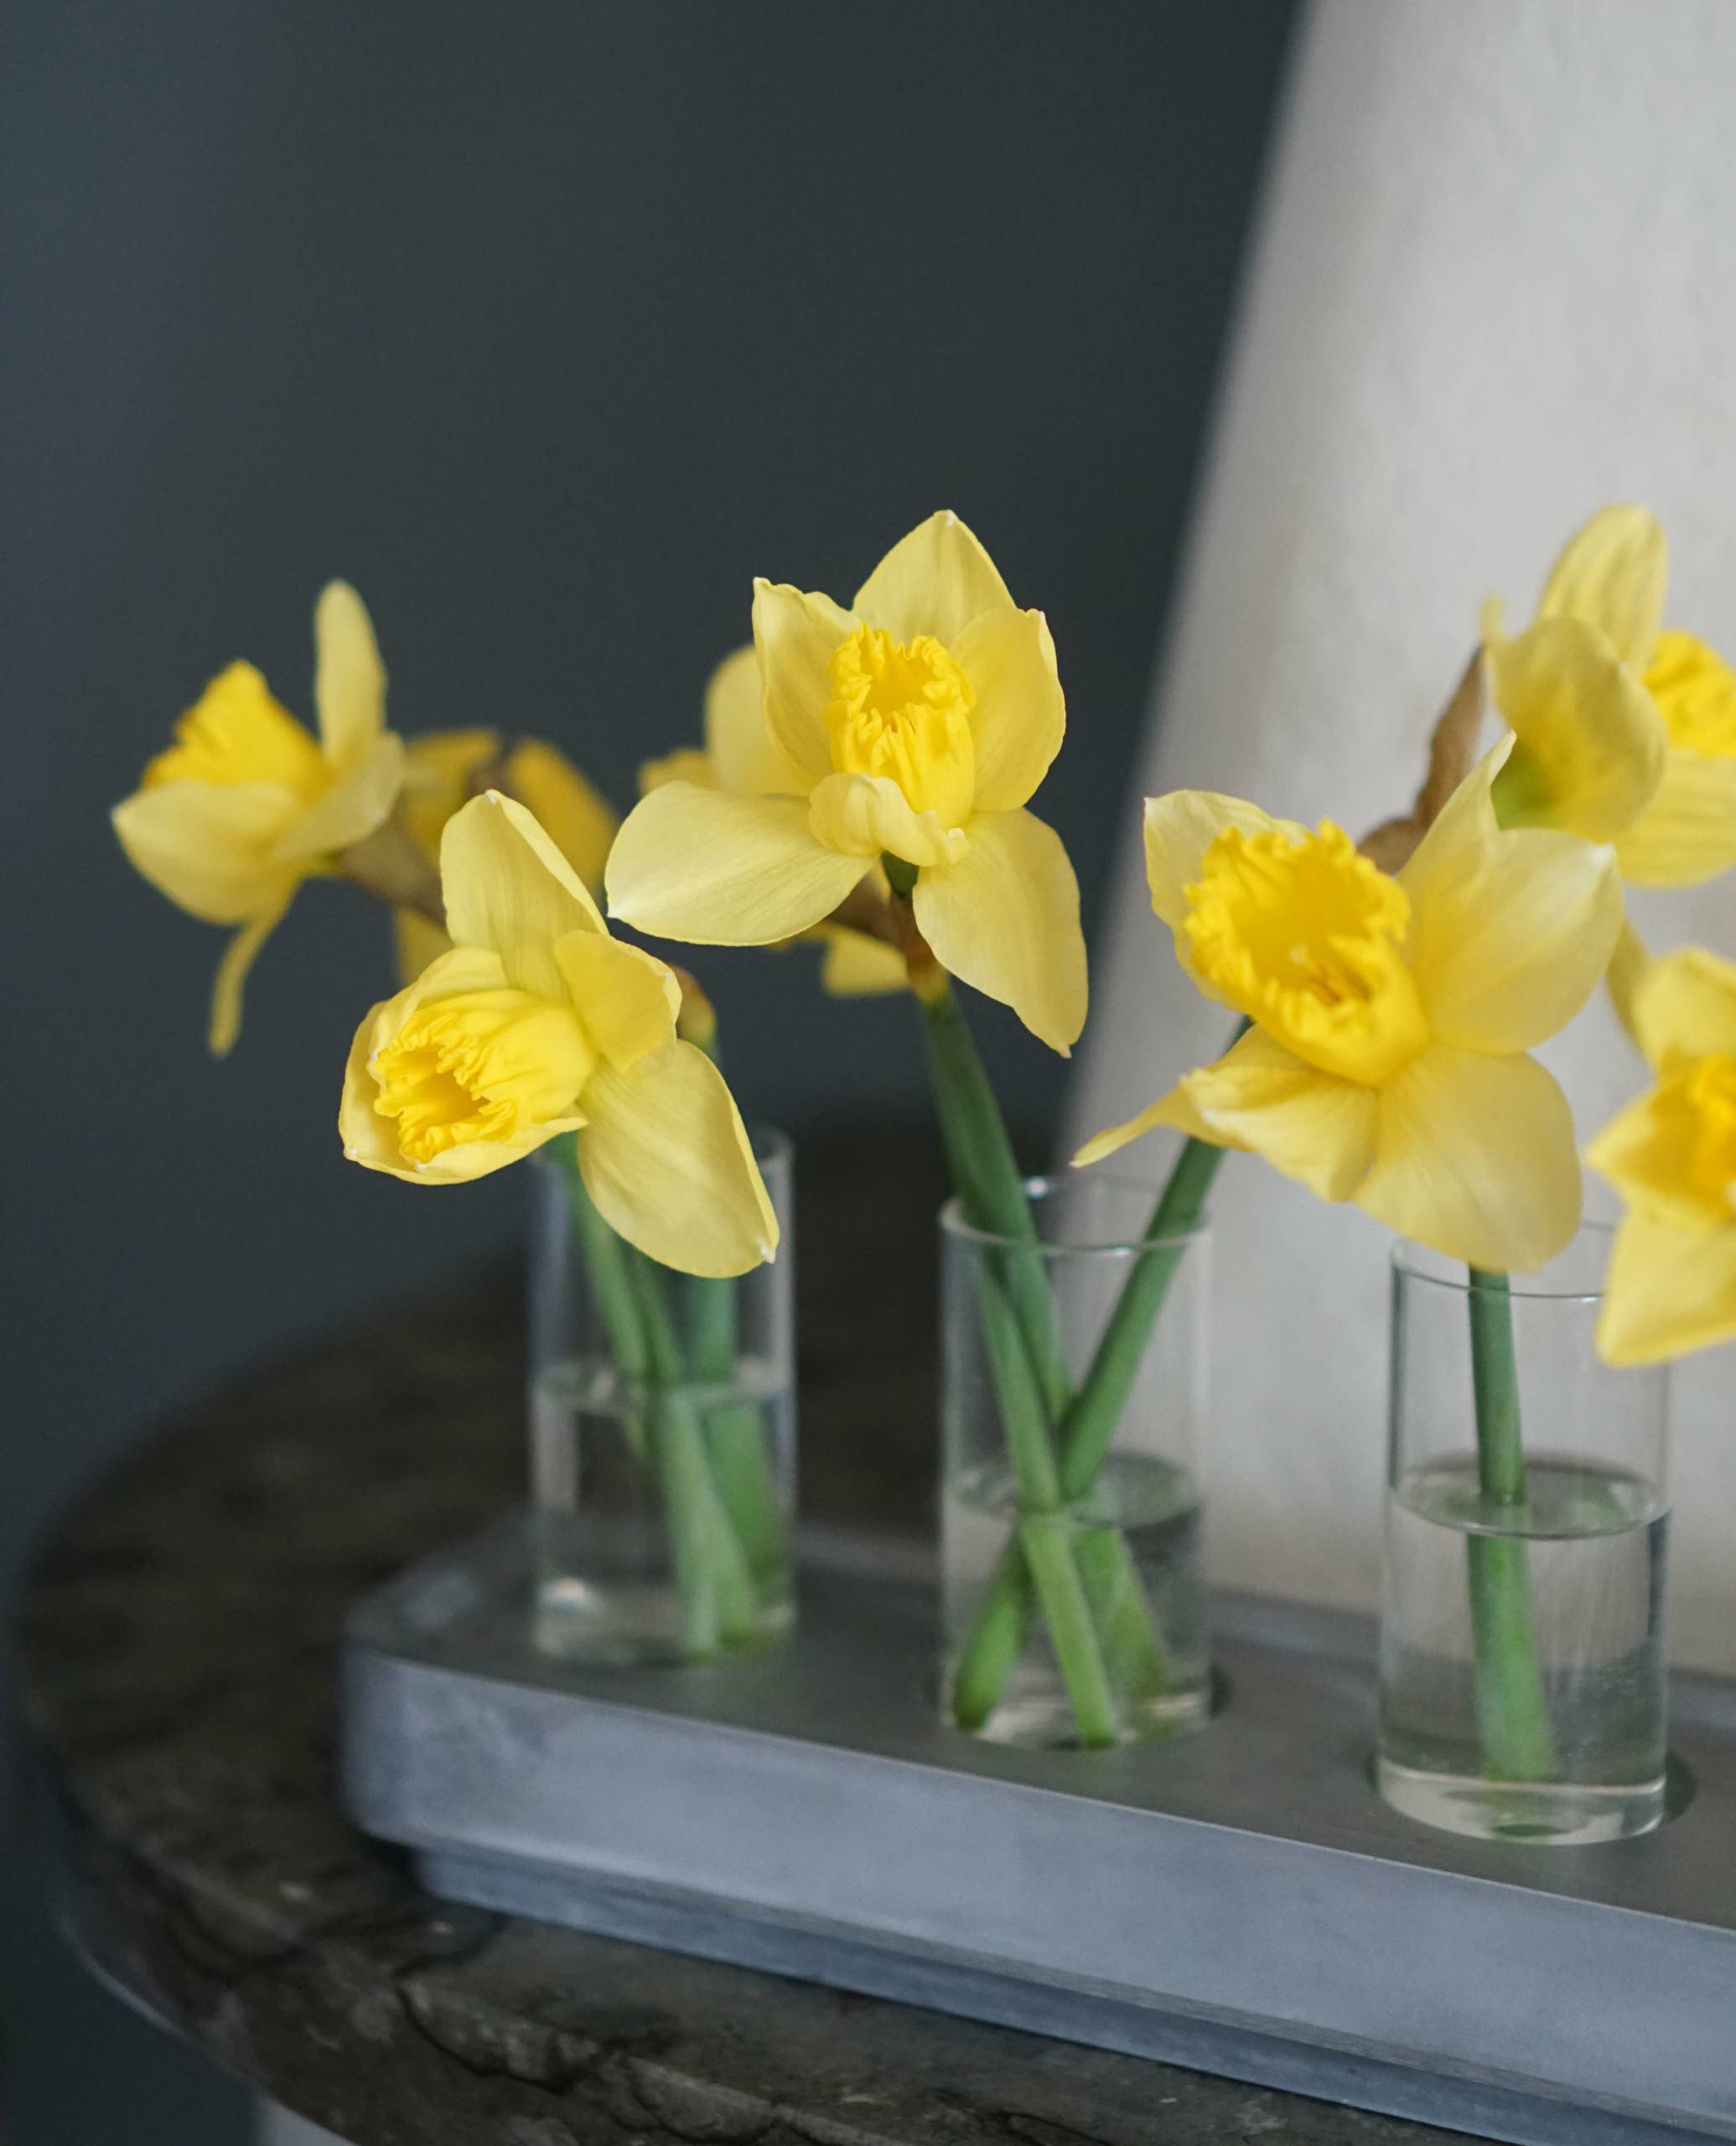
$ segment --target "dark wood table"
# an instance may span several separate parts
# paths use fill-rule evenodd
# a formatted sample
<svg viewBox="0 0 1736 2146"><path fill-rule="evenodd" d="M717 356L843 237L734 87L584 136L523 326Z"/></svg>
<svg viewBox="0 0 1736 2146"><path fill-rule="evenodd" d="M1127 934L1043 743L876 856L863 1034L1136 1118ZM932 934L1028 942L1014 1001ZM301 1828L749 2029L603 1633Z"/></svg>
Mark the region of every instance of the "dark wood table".
<svg viewBox="0 0 1736 2146"><path fill-rule="evenodd" d="M150 1439L67 1515L41 1553L23 1603L22 1688L45 1792L43 1852L53 1857L67 1927L98 1975L257 2091L365 2146L1420 2146L1448 2134L1114 2055L443 1904L417 1889L401 1854L358 1835L339 1811L333 1785L334 1646L355 1596L514 1500L522 1484L519 1288L506 1272L361 1324L293 1363L268 1370ZM922 1526L933 1479L933 1264L928 1227L940 1184L928 1144L912 1136L805 1150L801 1248L804 1502L818 1517L891 1527Z"/></svg>

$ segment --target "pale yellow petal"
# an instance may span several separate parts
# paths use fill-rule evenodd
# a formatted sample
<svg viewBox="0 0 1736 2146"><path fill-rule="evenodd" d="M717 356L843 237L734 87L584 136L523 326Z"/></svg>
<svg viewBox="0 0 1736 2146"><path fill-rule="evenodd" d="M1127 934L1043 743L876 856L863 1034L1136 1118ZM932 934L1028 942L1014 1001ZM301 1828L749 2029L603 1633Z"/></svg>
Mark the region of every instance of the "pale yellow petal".
<svg viewBox="0 0 1736 2146"><path fill-rule="evenodd" d="M666 755L641 762L638 770L637 786L640 797L672 783L683 782L702 789L721 788L712 758L706 750L697 748L680 748Z"/></svg>
<svg viewBox="0 0 1736 2146"><path fill-rule="evenodd" d="M451 951L453 943L447 932L417 910L398 909L393 914L395 952L400 983L407 984L420 976L433 962Z"/></svg>
<svg viewBox="0 0 1736 2146"><path fill-rule="evenodd" d="M961 630L951 651L976 694L970 714L976 756L976 810L1004 811L1023 806L1036 790L1060 748L1065 730L1065 697L1059 681L1054 642L1041 612L998 609L984 612Z"/></svg>
<svg viewBox="0 0 1736 2146"><path fill-rule="evenodd" d="M1572 617L1545 619L1515 638L1489 645L1491 697L1515 734L1516 744L1495 785L1495 804L1502 825L1553 826L1596 842L1609 840L1636 821L1655 796L1664 773L1668 735L1654 702L1600 634Z"/></svg>
<svg viewBox="0 0 1736 2146"><path fill-rule="evenodd" d="M338 780L326 793L287 827L276 848L276 855L283 861L310 860L339 853L376 830L389 817L402 786L404 770L403 743L392 733L378 737L364 757Z"/></svg>
<svg viewBox="0 0 1736 2146"><path fill-rule="evenodd" d="M950 647L966 625L986 611L1013 609L1013 599L987 552L967 526L948 510L932 516L889 551L858 593L852 609L857 616L907 643L920 635L931 635Z"/></svg>
<svg viewBox="0 0 1736 2146"><path fill-rule="evenodd" d="M1645 1050L1638 1029L1635 1008L1635 996L1652 957L1630 922L1625 922L1616 942L1605 980L1611 1003L1624 1029L1638 1049Z"/></svg>
<svg viewBox="0 0 1736 2146"><path fill-rule="evenodd" d="M246 978L265 941L280 921L288 903L251 920L233 936L220 960L214 982L208 1040L212 1055L221 1059L229 1054L239 1036L243 1011L243 993Z"/></svg>
<svg viewBox="0 0 1736 2146"><path fill-rule="evenodd" d="M1709 881L1736 865L1736 756L1709 756L1676 748L1667 751L1659 787L1639 817L1615 837L1617 857L1625 876L1637 884L1658 887L1687 886Z"/></svg>
<svg viewBox="0 0 1736 2146"><path fill-rule="evenodd" d="M1183 1084L1169 1091L1131 1119L1105 1129L1086 1143L1072 1158L1072 1167L1083 1168L1095 1164L1158 1127L1167 1127L1216 1146L1234 1147L1240 1145L1207 1124L1193 1105Z"/></svg>
<svg viewBox="0 0 1736 2146"><path fill-rule="evenodd" d="M440 837L446 822L472 795L472 778L499 758L501 748L500 734L493 728L474 728L423 733L405 742L405 775L400 803L405 823L423 852L438 864Z"/></svg>
<svg viewBox="0 0 1736 2146"><path fill-rule="evenodd" d="M1496 1057L1437 1044L1419 1055L1379 1093L1376 1160L1355 1198L1375 1219L1451 1258L1493 1271L1533 1272L1562 1251L1578 1228L1582 1182L1569 1106L1554 1079L1536 1060L1521 1054Z"/></svg>
<svg viewBox="0 0 1736 2146"><path fill-rule="evenodd" d="M1672 1060L1736 1053L1736 964L1702 948L1690 946L1650 962L1635 984L1631 996L1634 1033L1649 1063L1661 1070Z"/></svg>
<svg viewBox="0 0 1736 2146"><path fill-rule="evenodd" d="M1736 1221L1728 1198L1697 1183L1696 1163L1702 1135L1697 1112L1684 1105L1681 1091L1652 1088L1625 1107L1600 1130L1587 1148L1585 1160L1618 1190L1627 1209L1677 1228L1703 1229Z"/></svg>
<svg viewBox="0 0 1736 2146"><path fill-rule="evenodd" d="M1080 924L1077 884L1064 846L1052 829L1025 811L975 816L969 827L969 848L957 862L923 869L913 896L916 924L943 967L985 994L1010 1006L1032 1033L1065 1056L1085 1024L1087 998L1086 956Z"/></svg>
<svg viewBox="0 0 1736 2146"><path fill-rule="evenodd" d="M754 639L760 670L764 721L774 741L791 765L803 792L833 770L831 750L823 717L833 693L829 667L832 656L858 622L826 596L759 579L755 582L752 611Z"/></svg>
<svg viewBox="0 0 1736 2146"><path fill-rule="evenodd" d="M683 1041L653 1069L635 1079L603 1066L588 1085L583 1100L590 1120L577 1142L580 1172L596 1208L617 1232L657 1262L678 1271L713 1277L738 1275L775 1256L778 1226L738 1110L721 1074L699 1049Z"/></svg>
<svg viewBox="0 0 1736 2146"><path fill-rule="evenodd" d="M1605 1292L1597 1332L1599 1352L1611 1364L1624 1366L1653 1364L1736 1338L1736 1222L1710 1229L1682 1230L1640 1215L1630 1215L1618 1231L1605 1281Z"/></svg>
<svg viewBox="0 0 1736 2146"><path fill-rule="evenodd" d="M1649 662L1662 618L1667 573L1667 547L1661 526L1650 511L1634 505L1619 505L1601 510L1570 540L1551 573L1537 609L1539 619L1568 618L1593 628L1607 638L1619 659L1638 672Z"/></svg>
<svg viewBox="0 0 1736 2146"><path fill-rule="evenodd" d="M885 852L920 868L955 861L966 852L968 838L962 830L946 827L934 810L915 813L898 784L889 777L840 773L828 776L816 786L806 805L813 838L828 850L859 860L878 859Z"/></svg>
<svg viewBox="0 0 1736 2146"><path fill-rule="evenodd" d="M1231 827L1250 835L1281 831L1291 840L1304 840L1308 831L1294 822L1275 820L1256 806L1228 796L1199 790L1179 790L1145 801L1143 829L1147 875L1155 914L1179 932L1188 912L1184 890L1200 879L1203 858L1218 836Z"/></svg>
<svg viewBox="0 0 1736 2146"><path fill-rule="evenodd" d="M1557 1031L1581 1008L1604 976L1622 929L1624 910L1620 881L1612 851L1569 834L1537 828L1503 831L1496 823L1490 791L1508 749L1504 742L1461 783L1398 878L1412 905L1406 952L1431 1030L1441 1041L1487 1053L1526 1050Z"/></svg>
<svg viewBox="0 0 1736 2146"><path fill-rule="evenodd" d="M323 753L329 765L340 775L348 774L365 759L384 730L386 676L367 610L355 589L344 581L333 581L323 590L315 609L316 663L314 696Z"/></svg>
<svg viewBox="0 0 1736 2146"><path fill-rule="evenodd" d="M148 881L190 915L211 923L238 925L279 907L302 873L273 859L272 849L285 828L304 807L295 793L275 783L221 784L175 780L137 791L112 811L112 825L128 860Z"/></svg>
<svg viewBox="0 0 1736 2146"><path fill-rule="evenodd" d="M1215 1065L1184 1076L1179 1086L1189 1109L1216 1143L1258 1153L1285 1175L1296 1179L1324 1200L1339 1201L1352 1197L1375 1162L1377 1111L1376 1091L1313 1067L1256 1028L1249 1031Z"/></svg>
<svg viewBox="0 0 1736 2146"><path fill-rule="evenodd" d="M779 745L766 722L759 659L752 642L725 658L707 681L704 704L704 731L707 749L718 786L737 795L803 795L811 785Z"/></svg>
<svg viewBox="0 0 1736 2146"><path fill-rule="evenodd" d="M694 943L759 946L781 941L818 922L837 907L863 877L866 862L828 850L814 838L804 800L738 797L676 782L651 792L629 814L609 856L606 877L611 913L647 932Z"/></svg>
<svg viewBox="0 0 1736 2146"><path fill-rule="evenodd" d="M584 1029L599 1053L619 1072L633 1074L673 1047L682 1000L681 987L666 964L643 950L593 932L578 932L559 940L554 951Z"/></svg>
<svg viewBox="0 0 1736 2146"><path fill-rule="evenodd" d="M456 945L496 951L511 984L547 999L564 1001L566 987L553 944L571 931L604 930L593 899L560 850L525 807L493 791L471 801L449 822L442 838L442 882L448 932Z"/></svg>
<svg viewBox="0 0 1736 2146"><path fill-rule="evenodd" d="M906 988L908 979L904 959L898 949L880 938L842 925L822 924L816 928L826 941L821 977L823 989L837 997L856 997L883 994Z"/></svg>
<svg viewBox="0 0 1736 2146"><path fill-rule="evenodd" d="M562 754L544 740L527 738L516 745L507 759L503 772L505 790L528 810L559 849L594 899L601 896L605 862L619 826L618 816L603 796Z"/></svg>

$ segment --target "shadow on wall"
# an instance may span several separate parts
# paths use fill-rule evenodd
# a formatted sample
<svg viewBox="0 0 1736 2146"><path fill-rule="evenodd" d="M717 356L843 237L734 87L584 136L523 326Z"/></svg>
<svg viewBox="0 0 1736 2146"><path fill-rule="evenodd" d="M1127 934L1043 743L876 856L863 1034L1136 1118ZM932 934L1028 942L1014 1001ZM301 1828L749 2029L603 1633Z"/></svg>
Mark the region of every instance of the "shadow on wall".
<svg viewBox="0 0 1736 2146"><path fill-rule="evenodd" d="M376 613L401 730L484 722L552 735L624 802L640 759L695 735L710 664L744 638L754 572L848 594L884 547L937 505L972 521L1021 599L1047 609L1060 647L1073 735L1041 801L1073 845L1091 913L1136 728L1289 19L1287 4L1225 10L1108 5L1065 20L1047 6L417 8L193 0L173 9L20 0L0 31L0 208L11 304L0 403L8 412L8 768L0 855L31 1102L8 1158L9 1441L0 1576L43 1511L139 1420L259 1350L502 1239L518 1210L510 1179L427 1200L341 1164L331 1123L343 1044L387 972L381 920L341 889L311 889L257 970L238 1053L215 1070L200 1040L215 935L175 915L121 864L102 816L212 671L244 652L305 713L312 599L329 574L352 578ZM802 1029L813 978L798 954L707 963L724 1008L730 1065L749 1108L794 1123L920 1107L920 1069L902 1004L853 1005ZM0 1985L18 2146L188 2137L188 2110L163 2111L54 1970L13 1884L0 1887ZM1063 1068L1009 1027L1008 1105L1022 1118L1052 1117Z"/></svg>

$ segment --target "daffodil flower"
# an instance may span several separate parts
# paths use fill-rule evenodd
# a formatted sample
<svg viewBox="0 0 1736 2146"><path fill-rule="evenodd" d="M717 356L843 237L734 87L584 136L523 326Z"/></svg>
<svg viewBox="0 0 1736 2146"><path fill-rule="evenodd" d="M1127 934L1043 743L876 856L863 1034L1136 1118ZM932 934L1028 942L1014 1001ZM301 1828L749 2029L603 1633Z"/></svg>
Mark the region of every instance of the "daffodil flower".
<svg viewBox="0 0 1736 2146"><path fill-rule="evenodd" d="M1587 1159L1621 1194L1627 1210L1613 1247L1598 1333L1599 1350L1613 1365L1648 1365L1736 1337L1736 965L1699 948L1686 948L1653 962L1635 983L1631 1001L1634 1031L1657 1078L1654 1087L1621 1112L1592 1143Z"/></svg>
<svg viewBox="0 0 1736 2146"><path fill-rule="evenodd" d="M1041 613L1017 608L982 546L954 515L937 514L893 548L844 610L827 597L759 580L753 613L766 746L786 768L774 794L744 794L677 779L652 790L627 818L605 874L612 911L646 931L699 943L754 945L790 939L832 915L884 856L914 873L915 920L942 967L1011 1007L1040 1039L1065 1054L1083 1025L1087 987L1075 880L1060 838L1025 808L1062 743L1065 709L1051 639Z"/></svg>
<svg viewBox="0 0 1736 2146"><path fill-rule="evenodd" d="M113 811L113 826L128 858L144 877L184 910L205 921L241 927L222 957L215 983L210 1032L211 1050L225 1055L239 1034L245 976L303 880L333 872L336 856L378 828L391 813L403 775L403 745L383 724L386 678L365 608L352 588L334 581L323 591L315 609L317 739L273 698L261 672L246 661L231 664L175 726L175 744L148 764L138 790Z"/></svg>
<svg viewBox="0 0 1736 2146"><path fill-rule="evenodd" d="M642 765L639 774L641 795L676 782L741 796L790 795L801 789L802 780L770 735L764 721L759 664L751 642L723 660L708 680L704 702L704 749L682 749ZM895 946L870 932L828 917L804 936L824 945L821 976L823 989L839 997L878 995L906 987L905 960ZM878 863L866 877L883 902L891 891Z"/></svg>
<svg viewBox="0 0 1736 2146"><path fill-rule="evenodd" d="M1655 516L1638 506L1606 507L1571 540L1549 577L1532 626L1509 639L1497 599L1485 609L1485 635L1494 701L1516 734L1516 748L1495 787L1495 806L1504 825L1556 826L1596 842L1614 841L1623 875L1639 885L1676 886L1702 883L1736 864L1736 671L1695 635L1661 627L1668 566L1665 536Z"/></svg>
<svg viewBox="0 0 1736 2146"><path fill-rule="evenodd" d="M585 776L551 744L527 738L506 749L498 730L479 728L426 733L407 741L401 811L409 832L429 862L438 865L441 837L448 822L490 777L507 795L525 806L550 836L593 897L601 897L604 861L619 822L612 807ZM401 907L394 912L400 979L408 982L453 943L438 925L415 910Z"/></svg>
<svg viewBox="0 0 1736 2146"><path fill-rule="evenodd" d="M1621 890L1611 851L1552 831L1501 831L1490 796L1510 749L1504 742L1465 779L1396 879L1381 872L1330 822L1313 832L1230 797L1187 790L1148 801L1144 831L1148 873L1155 911L1174 930L1178 956L1204 994L1242 1013L1254 1024L1219 1062L1196 1072L1131 1122L1097 1136L1075 1160L1090 1164L1160 1123L1222 1147L1251 1149L1329 1201L1354 1200L1377 1219L1452 1257L1488 1270L1536 1269L1564 1247L1578 1224L1582 1189L1569 1108L1552 1076L1528 1053L1576 1013L1603 975L1622 920Z"/></svg>
<svg viewBox="0 0 1736 2146"><path fill-rule="evenodd" d="M703 1052L676 1035L681 992L671 969L646 952L613 940L578 874L536 819L516 802L492 791L467 804L446 826L441 845L442 890L453 946L393 998L374 1008L358 1029L346 1071L339 1125L349 1159L417 1184L469 1181L516 1161L552 1138L576 1135L578 1167L593 1205L611 1227L657 1262L681 1271L718 1278L742 1273L775 1254L778 1227L736 1107L723 1079Z"/></svg>

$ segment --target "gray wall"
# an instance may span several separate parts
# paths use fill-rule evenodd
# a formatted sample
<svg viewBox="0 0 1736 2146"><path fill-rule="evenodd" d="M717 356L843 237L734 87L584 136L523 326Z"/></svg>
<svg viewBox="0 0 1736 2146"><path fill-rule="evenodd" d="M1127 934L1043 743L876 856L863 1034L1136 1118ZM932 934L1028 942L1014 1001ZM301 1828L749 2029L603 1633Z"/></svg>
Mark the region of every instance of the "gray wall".
<svg viewBox="0 0 1736 2146"><path fill-rule="evenodd" d="M310 602L329 574L351 577L376 611L402 730L484 720L548 733L623 798L640 758L697 732L698 690L712 661L745 635L749 577L761 570L847 596L881 547L939 504L962 511L1056 631L1073 720L1070 746L1040 802L1072 842L1090 910L1101 889L1288 24L1285 4L896 7L288 5L287 0L13 0L0 29L0 230L5 257L5 781L0 789L12 1023L4 1309L8 1373L0 1583L44 1515L119 1441L228 1369L504 1239L517 1210L510 1181L425 1198L342 1165L331 1123L342 1045L385 972L380 920L343 889L310 889L257 972L246 1035L228 1065L212 1067L200 1042L216 936L174 914L122 867L103 816L213 669L245 652L305 712ZM236 2105L78 1982L45 1935L23 1860L0 1874L0 2071L19 2146L225 2139ZM795 1124L921 1105L907 1009L895 1003L817 1012L805 960L733 956L713 962L738 1086L750 1107ZM997 1019L1011 1106L1040 1127L1058 1102L1060 1064Z"/></svg>

